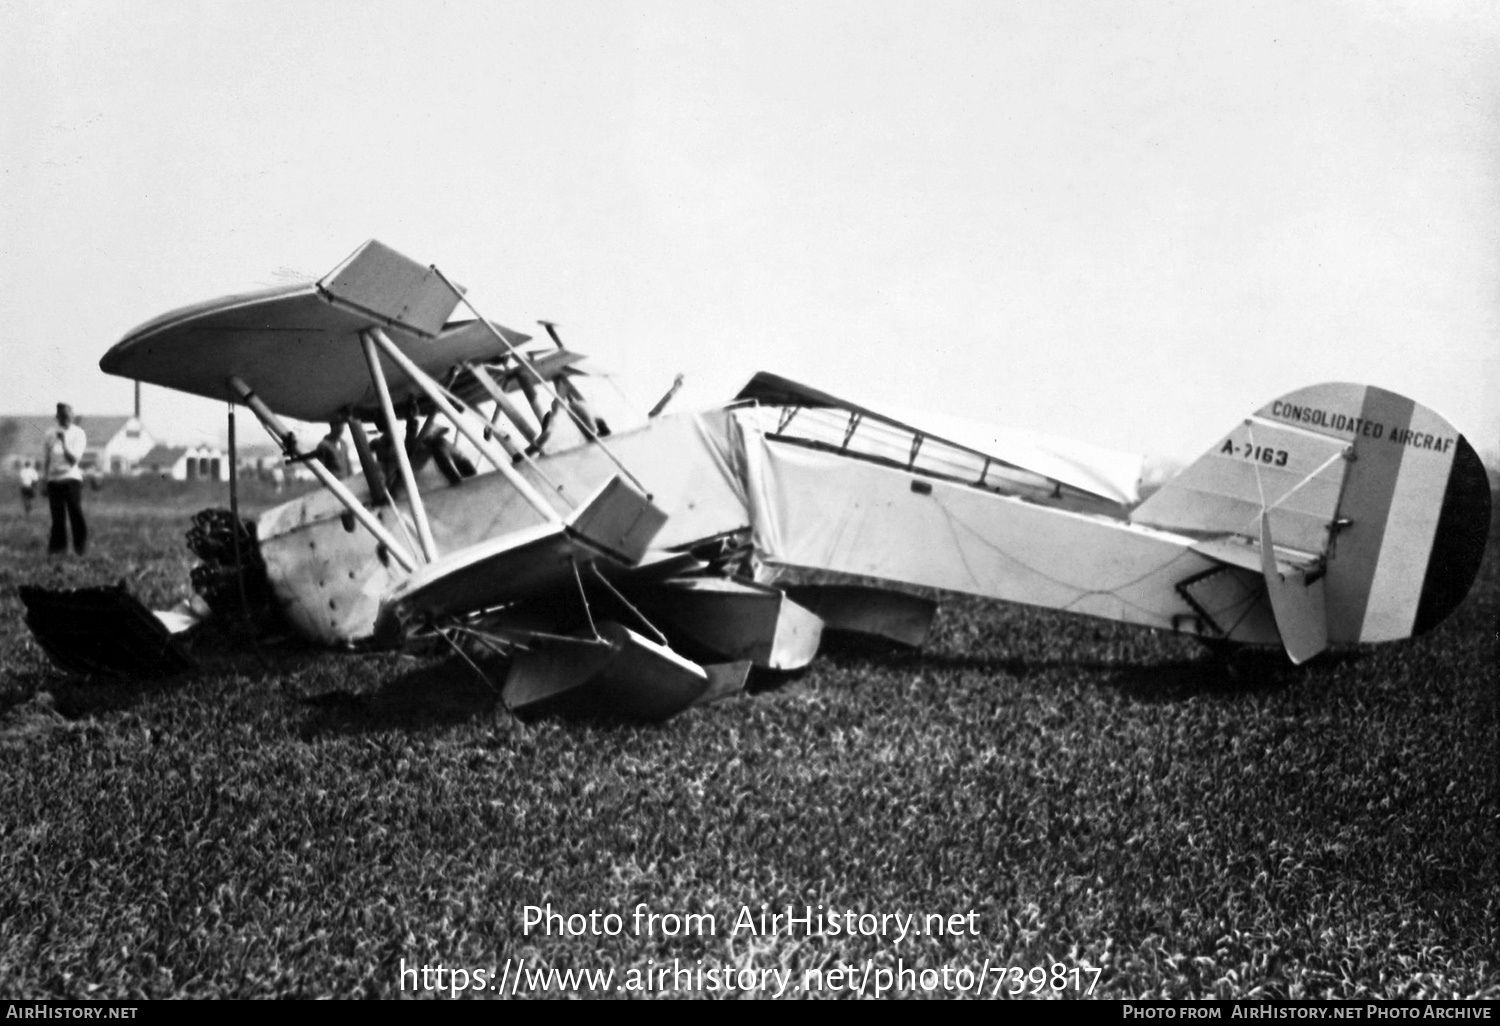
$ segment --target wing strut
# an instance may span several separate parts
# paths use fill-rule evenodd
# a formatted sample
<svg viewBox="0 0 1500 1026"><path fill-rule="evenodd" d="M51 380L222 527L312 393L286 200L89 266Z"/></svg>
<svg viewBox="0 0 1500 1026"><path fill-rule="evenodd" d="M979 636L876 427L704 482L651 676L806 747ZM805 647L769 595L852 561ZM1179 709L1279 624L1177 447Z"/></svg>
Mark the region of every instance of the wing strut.
<svg viewBox="0 0 1500 1026"><path fill-rule="evenodd" d="M507 457L494 446L459 413L436 382L412 361L378 328L369 328L362 334L368 344L377 345L427 396L434 404L475 447L516 489L525 501L535 509L549 524L560 524L562 519L557 512L537 490L516 471Z"/></svg>
<svg viewBox="0 0 1500 1026"><path fill-rule="evenodd" d="M374 515L317 459L305 460L304 465L317 477L321 485L334 495L389 552L392 558L408 572L414 572L416 565L411 555L384 527ZM232 376L227 380L230 390L252 410L268 431L277 439L288 459L297 457L295 436L240 377Z"/></svg>
<svg viewBox="0 0 1500 1026"><path fill-rule="evenodd" d="M567 412L584 435L600 448L622 474L649 500L652 495L574 408L572 403L564 401L560 394L538 373L530 360L523 354L477 310L458 287L453 284L434 264L431 271L452 290L456 296L501 343L552 399ZM554 340L558 341L553 324L543 321Z"/></svg>
<svg viewBox="0 0 1500 1026"><path fill-rule="evenodd" d="M496 403L498 408L525 438L528 444L536 443L539 435L518 407L504 392L484 368L476 362L471 362L465 365L474 378Z"/></svg>
<svg viewBox="0 0 1500 1026"><path fill-rule="evenodd" d="M362 349L379 398L388 446L395 458L417 530L418 540L426 562L431 563L438 557L437 549L423 503L418 490L408 454L399 434L394 406L384 373L375 350L372 337L379 329L361 333Z"/></svg>

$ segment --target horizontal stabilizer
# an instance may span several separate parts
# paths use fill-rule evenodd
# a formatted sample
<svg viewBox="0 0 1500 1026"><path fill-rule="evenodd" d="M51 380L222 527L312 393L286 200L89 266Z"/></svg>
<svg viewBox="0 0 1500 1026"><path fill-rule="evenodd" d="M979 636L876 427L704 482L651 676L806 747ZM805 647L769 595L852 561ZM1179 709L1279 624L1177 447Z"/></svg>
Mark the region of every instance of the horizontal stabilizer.
<svg viewBox="0 0 1500 1026"><path fill-rule="evenodd" d="M1236 536L1225 536L1193 542L1191 550L1216 561L1261 575L1263 568L1259 539ZM1277 552L1278 565L1282 567L1283 572L1296 571L1306 572L1321 564L1321 558L1299 552L1295 552L1282 547Z"/></svg>
<svg viewBox="0 0 1500 1026"><path fill-rule="evenodd" d="M1134 523L1197 534L1225 534L1254 540L1262 510L1268 508L1276 537L1286 547L1310 553L1323 553L1328 543L1328 527L1335 515L1353 446L1347 441L1251 417L1239 424L1213 448L1154 493L1132 512L1130 519Z"/></svg>

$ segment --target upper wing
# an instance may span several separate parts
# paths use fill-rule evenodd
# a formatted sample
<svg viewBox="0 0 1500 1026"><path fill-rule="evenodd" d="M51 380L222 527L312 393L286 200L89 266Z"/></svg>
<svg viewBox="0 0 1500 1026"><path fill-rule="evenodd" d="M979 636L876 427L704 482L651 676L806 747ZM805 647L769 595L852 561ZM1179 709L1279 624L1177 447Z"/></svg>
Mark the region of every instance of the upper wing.
<svg viewBox="0 0 1500 1026"><path fill-rule="evenodd" d="M225 382L234 375L248 382L274 412L303 420L326 420L348 409L373 409L376 400L360 342L360 332L372 327L382 327L402 351L425 372L438 378L459 362L498 359L508 350L479 320L445 324L459 298L427 268L372 240L319 282L229 296L175 310L135 328L105 354L99 365L104 372L218 400L233 398ZM416 392L413 384L392 373L392 397L399 403ZM526 342L530 336L500 328L513 346Z"/></svg>

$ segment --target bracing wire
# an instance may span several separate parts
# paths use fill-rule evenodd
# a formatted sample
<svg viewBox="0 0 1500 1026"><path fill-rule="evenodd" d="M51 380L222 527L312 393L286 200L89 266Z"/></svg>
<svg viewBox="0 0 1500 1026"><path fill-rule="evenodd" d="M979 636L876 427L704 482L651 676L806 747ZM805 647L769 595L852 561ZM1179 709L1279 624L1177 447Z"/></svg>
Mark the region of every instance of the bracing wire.
<svg viewBox="0 0 1500 1026"><path fill-rule="evenodd" d="M598 579L656 638L663 646L669 645L666 636L605 577L595 564L591 562L589 565L591 570Z"/></svg>
<svg viewBox="0 0 1500 1026"><path fill-rule="evenodd" d="M595 623L578 567L576 559L570 559L570 563L583 607L594 640L601 642L605 641L599 633Z"/></svg>
<svg viewBox="0 0 1500 1026"><path fill-rule="evenodd" d="M455 652L470 666L490 690L498 696L501 692L494 684L489 677L450 636L446 629L438 628L436 633L452 647Z"/></svg>

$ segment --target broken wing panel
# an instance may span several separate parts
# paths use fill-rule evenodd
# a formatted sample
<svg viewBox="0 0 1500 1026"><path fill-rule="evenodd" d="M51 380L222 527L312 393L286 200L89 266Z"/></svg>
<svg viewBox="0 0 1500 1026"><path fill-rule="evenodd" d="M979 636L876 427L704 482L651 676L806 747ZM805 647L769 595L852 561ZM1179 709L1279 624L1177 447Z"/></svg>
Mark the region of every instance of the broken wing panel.
<svg viewBox="0 0 1500 1026"><path fill-rule="evenodd" d="M422 265L400 254L376 240L369 240L320 281L319 286L333 302L373 316L390 326L397 326L427 338L437 335L460 299L441 279L431 267Z"/></svg>
<svg viewBox="0 0 1500 1026"><path fill-rule="evenodd" d="M710 687L710 676L705 668L615 622L599 623L597 638L537 637L521 648L513 662L501 695L508 709L525 720L547 715L661 721L703 699Z"/></svg>

